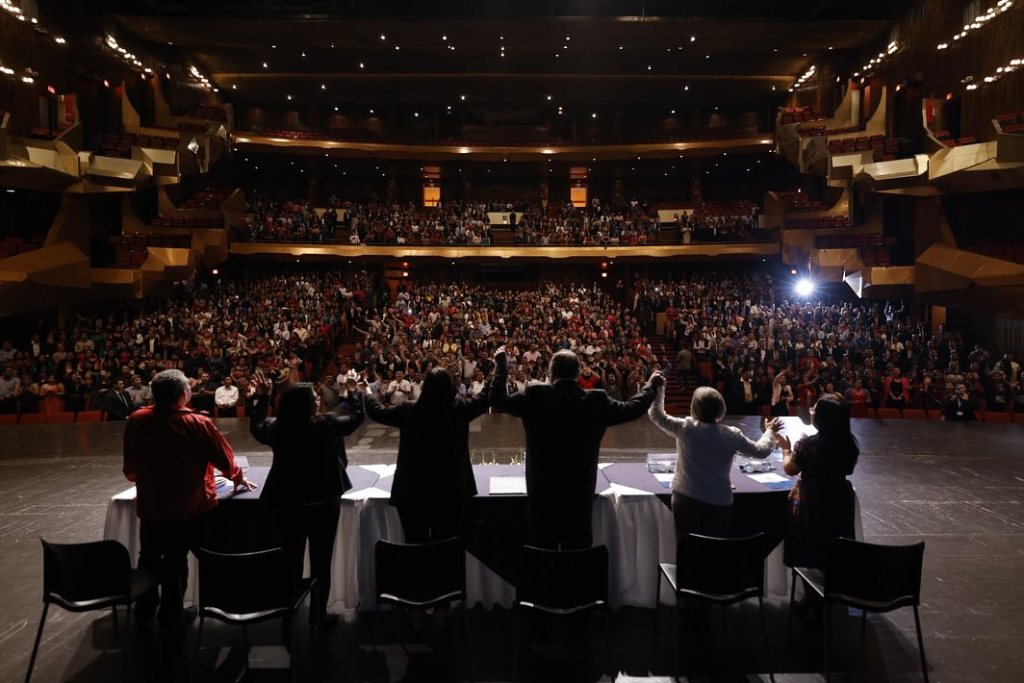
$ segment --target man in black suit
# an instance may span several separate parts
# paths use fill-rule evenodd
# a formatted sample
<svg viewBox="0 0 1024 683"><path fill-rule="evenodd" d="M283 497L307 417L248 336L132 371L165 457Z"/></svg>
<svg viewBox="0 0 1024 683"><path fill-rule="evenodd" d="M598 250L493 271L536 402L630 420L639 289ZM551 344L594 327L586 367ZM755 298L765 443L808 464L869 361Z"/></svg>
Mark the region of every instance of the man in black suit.
<svg viewBox="0 0 1024 683"><path fill-rule="evenodd" d="M533 384L512 395L507 394L507 355L503 348L495 356L496 368L490 391L490 402L492 406L522 419L526 435L526 479L527 483L529 542L539 547L551 549L577 549L590 547L592 543L592 510L595 491L600 443L607 427L633 420L645 414L657 393L649 381L639 393L627 401L615 401L602 390L584 390L578 385L579 361L572 351L563 350L554 354L549 365L550 383Z"/></svg>
<svg viewBox="0 0 1024 683"><path fill-rule="evenodd" d="M122 378L115 381L114 386L105 396L103 402L103 408L106 413L108 421L125 421L134 410L133 402L130 395L125 390L125 383Z"/></svg>

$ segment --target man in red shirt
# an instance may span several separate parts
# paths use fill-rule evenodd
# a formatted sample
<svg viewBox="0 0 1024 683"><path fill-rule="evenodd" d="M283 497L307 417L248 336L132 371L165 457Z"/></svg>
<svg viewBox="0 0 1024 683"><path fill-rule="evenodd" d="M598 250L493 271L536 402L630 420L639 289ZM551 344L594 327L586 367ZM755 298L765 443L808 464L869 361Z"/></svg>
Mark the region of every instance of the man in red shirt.
<svg viewBox="0 0 1024 683"><path fill-rule="evenodd" d="M217 469L234 483L235 489L253 490L256 486L248 481L235 461L232 449L210 418L185 408L191 397L188 379L180 370L166 370L155 375L151 383L154 405L138 410L130 416L125 429L123 470L126 478L137 485L137 514L140 520L140 545L139 568L156 572L161 578L160 603L160 624L179 629L182 624L182 606L187 577L187 554L199 544L202 519L218 504L213 469ZM155 593L138 599L136 609L140 626L148 625L156 613L158 597Z"/></svg>

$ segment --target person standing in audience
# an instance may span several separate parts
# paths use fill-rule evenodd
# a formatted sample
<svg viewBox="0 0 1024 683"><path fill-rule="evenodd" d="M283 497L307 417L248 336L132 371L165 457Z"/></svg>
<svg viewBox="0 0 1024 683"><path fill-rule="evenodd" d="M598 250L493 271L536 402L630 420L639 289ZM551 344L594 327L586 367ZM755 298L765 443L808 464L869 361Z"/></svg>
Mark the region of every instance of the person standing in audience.
<svg viewBox="0 0 1024 683"><path fill-rule="evenodd" d="M291 583L297 587L302 577L306 545L308 540L311 573L318 583L318 602L310 607L310 623L327 627L334 626L337 616L326 611L331 585L331 566L342 496L352 486L346 471L347 461L344 438L354 432L364 420L362 401L351 401L349 415L317 414L319 398L310 383L300 382L292 384L282 393L276 419L267 415L274 383L261 373L257 373L253 385L254 398L250 430L255 439L273 448L273 461L260 499L272 509L274 537L286 553Z"/></svg>
<svg viewBox="0 0 1024 683"><path fill-rule="evenodd" d="M672 485L672 505L677 541L681 541L688 534L730 537L733 495L730 475L734 454L739 452L751 457L764 459L770 456L782 421L776 418L766 423L766 430L758 441L753 441L735 427L719 424L726 413L725 401L718 391L709 387L699 387L692 396L690 417L679 418L668 415L664 407L665 392L663 380L655 380L657 394L649 410L650 420L661 430L676 439L677 459Z"/></svg>
<svg viewBox="0 0 1024 683"><path fill-rule="evenodd" d="M398 511L407 543L425 543L461 535L467 503L477 492L470 459L469 444L469 424L487 411L489 403L488 390L466 398L457 396L455 379L447 368L435 367L425 375L419 400L385 407L371 393L365 397L367 415L374 421L400 429L399 449L390 502Z"/></svg>
<svg viewBox="0 0 1024 683"><path fill-rule="evenodd" d="M507 394L508 357L503 346L495 355L496 369L490 391L492 406L522 419L526 437L526 475L528 499L528 530L530 543L543 548L564 550L586 548L592 546L592 511L600 444L607 427L637 419L647 410L654 398L654 381L664 377L655 372L640 392L625 402L614 401L602 390L585 391L578 384L580 365L578 357L569 350L559 351L552 356L549 367L550 382L529 385L526 390L512 395Z"/></svg>
<svg viewBox="0 0 1024 683"><path fill-rule="evenodd" d="M133 384L126 390L132 401L133 408L136 409L152 404L152 393L150 387L144 384L140 375L133 375L131 379Z"/></svg>
<svg viewBox="0 0 1024 683"><path fill-rule="evenodd" d="M851 431L849 406L842 399L827 394L815 403L812 420L817 433L801 439L794 446L786 436L780 434L776 439L783 452L783 469L789 476L800 476L789 495L787 528L784 551L784 561L787 566L823 567L829 544L837 537L854 538L855 493L848 478L854 471L859 453L858 443Z"/></svg>
<svg viewBox="0 0 1024 683"><path fill-rule="evenodd" d="M133 413L134 409L132 398L125 389L125 382L121 379L117 379L112 388L106 394L103 401L103 408L106 413L106 419L109 421L124 421Z"/></svg>
<svg viewBox="0 0 1024 683"><path fill-rule="evenodd" d="M234 416L234 410L239 403L240 395L238 387L234 386L233 380L229 374L225 374L222 380L221 386L217 388L214 394L215 405L218 413L227 416Z"/></svg>
<svg viewBox="0 0 1024 683"><path fill-rule="evenodd" d="M954 389L943 407L942 419L946 421L976 421L975 405L966 384L962 382L957 382Z"/></svg>
<svg viewBox="0 0 1024 683"><path fill-rule="evenodd" d="M188 575L187 554L199 546L205 517L217 504L214 467L234 483L235 491L255 489L236 462L232 448L211 420L186 407L191 397L188 380L180 370L166 370L155 375L151 383L154 403L133 413L125 426L124 439L123 470L125 477L136 485L140 536L139 568L156 572L160 578L160 593L141 596L136 603L137 622L145 629L156 615L158 605L161 626L177 630L182 627L183 597Z"/></svg>

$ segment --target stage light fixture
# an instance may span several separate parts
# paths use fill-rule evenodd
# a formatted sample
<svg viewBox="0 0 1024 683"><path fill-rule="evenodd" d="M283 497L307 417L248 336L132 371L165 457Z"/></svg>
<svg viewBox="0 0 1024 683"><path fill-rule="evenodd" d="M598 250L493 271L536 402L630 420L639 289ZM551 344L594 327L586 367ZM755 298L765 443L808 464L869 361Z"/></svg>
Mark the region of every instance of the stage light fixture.
<svg viewBox="0 0 1024 683"><path fill-rule="evenodd" d="M815 292L815 286L813 282L806 278L802 278L795 283L794 292L799 296L805 298L809 297Z"/></svg>

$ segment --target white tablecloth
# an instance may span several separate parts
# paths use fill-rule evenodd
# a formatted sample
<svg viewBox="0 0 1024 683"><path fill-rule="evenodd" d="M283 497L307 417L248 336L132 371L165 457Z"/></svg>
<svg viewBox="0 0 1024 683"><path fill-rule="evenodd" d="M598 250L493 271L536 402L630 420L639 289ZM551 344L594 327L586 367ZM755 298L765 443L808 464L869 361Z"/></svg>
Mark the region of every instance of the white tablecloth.
<svg viewBox="0 0 1024 683"><path fill-rule="evenodd" d="M610 561L610 602L613 607L628 606L653 607L656 601L659 562L674 562L676 547L673 517L670 508L650 492L613 484L596 497L593 515L594 543L608 546ZM334 609L370 608L374 603L374 546L379 539L402 543L403 535L396 509L388 504L388 492L374 486L348 492L343 498L332 567L332 588L328 601ZM467 552L467 593L472 604L479 603L488 608L498 605L511 607L515 588ZM104 538L118 540L126 546L134 562L138 555L138 523L135 511L135 487L113 496L107 511ZM766 587L769 592L786 595L788 589L787 573L782 561L781 543L766 560ZM190 557L189 593L195 602L197 586L194 558ZM861 518L858 504L855 520L857 538L861 538ZM669 590L662 590L663 603L674 599Z"/></svg>

